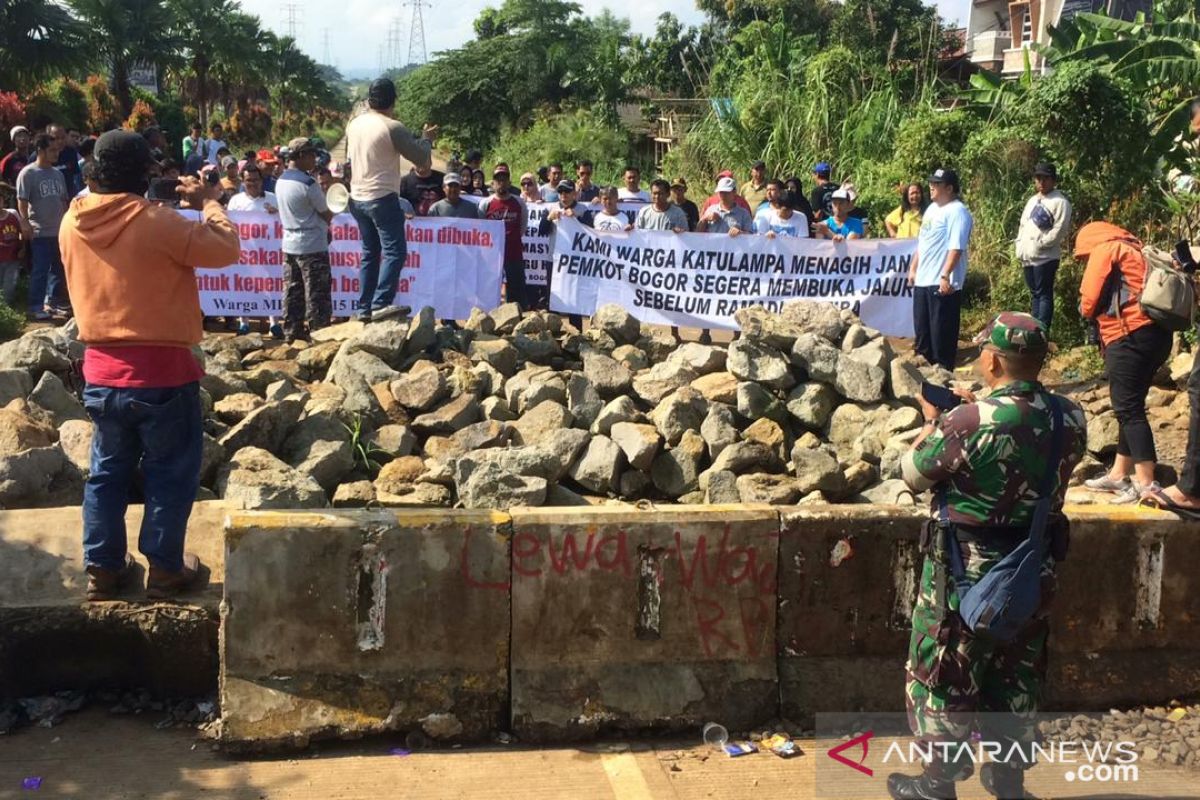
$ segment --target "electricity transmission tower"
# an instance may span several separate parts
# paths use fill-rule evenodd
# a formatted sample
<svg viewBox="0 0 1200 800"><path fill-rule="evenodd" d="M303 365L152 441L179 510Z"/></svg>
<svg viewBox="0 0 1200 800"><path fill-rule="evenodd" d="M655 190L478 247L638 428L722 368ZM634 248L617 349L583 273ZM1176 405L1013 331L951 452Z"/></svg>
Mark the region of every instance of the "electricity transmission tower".
<svg viewBox="0 0 1200 800"><path fill-rule="evenodd" d="M330 38L330 29L327 27L323 29L323 63L327 65L334 65L331 59Z"/></svg>
<svg viewBox="0 0 1200 800"><path fill-rule="evenodd" d="M300 6L298 3L287 3L282 6L284 18L283 24L286 35L295 40L297 39L298 21L298 17Z"/></svg>
<svg viewBox="0 0 1200 800"><path fill-rule="evenodd" d="M425 64L427 57L423 19L423 6L433 7L427 0L408 0L405 4L412 7L408 56L408 64Z"/></svg>

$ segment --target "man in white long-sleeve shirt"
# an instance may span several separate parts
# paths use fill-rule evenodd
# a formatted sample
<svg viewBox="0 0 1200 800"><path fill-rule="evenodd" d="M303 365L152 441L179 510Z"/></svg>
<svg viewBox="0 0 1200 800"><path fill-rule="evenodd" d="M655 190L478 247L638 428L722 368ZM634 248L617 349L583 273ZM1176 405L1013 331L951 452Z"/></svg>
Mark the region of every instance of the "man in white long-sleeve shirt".
<svg viewBox="0 0 1200 800"><path fill-rule="evenodd" d="M430 167L437 126L424 125L421 139L414 137L405 126L393 118L397 90L390 79L379 78L368 89L368 111L351 120L346 130L348 160L353 164L349 209L360 230L362 257L360 272L361 287L357 317L364 321L405 313L405 309L393 305L398 290L400 274L406 258L406 217L400 202L400 155L422 168Z"/></svg>
<svg viewBox="0 0 1200 800"><path fill-rule="evenodd" d="M1048 163L1038 163L1033 174L1037 191L1026 203L1021 217L1016 244L1016 255L1023 267L1025 280L1032 294L1031 314L1049 330L1053 316L1055 279L1061 258L1061 247L1070 232L1072 209L1070 202L1057 188L1057 175L1055 165Z"/></svg>

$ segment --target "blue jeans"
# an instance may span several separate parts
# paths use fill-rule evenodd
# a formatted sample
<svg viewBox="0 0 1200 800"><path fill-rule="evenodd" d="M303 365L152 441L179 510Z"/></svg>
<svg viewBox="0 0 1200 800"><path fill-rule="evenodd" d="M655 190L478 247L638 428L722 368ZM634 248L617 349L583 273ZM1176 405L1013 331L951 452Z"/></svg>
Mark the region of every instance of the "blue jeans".
<svg viewBox="0 0 1200 800"><path fill-rule="evenodd" d="M390 194L376 200L361 202L351 199L349 209L360 230L362 257L360 273L361 290L357 308L361 311L375 310L393 305L397 292L400 274L406 258L405 226L407 221L397 194Z"/></svg>
<svg viewBox="0 0 1200 800"><path fill-rule="evenodd" d="M32 267L28 298L28 308L31 313L41 312L46 303L57 306L66 306L69 302L66 287L64 266L61 258L57 236L53 237L39 237L32 240L31 245Z"/></svg>
<svg viewBox="0 0 1200 800"><path fill-rule="evenodd" d="M1031 314L1045 325L1048 330L1052 322L1054 307L1054 287L1056 275L1060 263L1057 259L1035 266L1024 266L1024 273L1025 281L1032 295Z"/></svg>
<svg viewBox="0 0 1200 800"><path fill-rule="evenodd" d="M199 484L203 442L202 414L198 382L170 388L113 388L88 384L83 394L84 404L95 425L91 453L90 475L85 486L83 505L83 545L85 564L116 570L124 566L126 552L125 515L134 483L140 465L144 489L144 515L139 538L139 549L153 566L175 573L182 569L186 527Z"/></svg>

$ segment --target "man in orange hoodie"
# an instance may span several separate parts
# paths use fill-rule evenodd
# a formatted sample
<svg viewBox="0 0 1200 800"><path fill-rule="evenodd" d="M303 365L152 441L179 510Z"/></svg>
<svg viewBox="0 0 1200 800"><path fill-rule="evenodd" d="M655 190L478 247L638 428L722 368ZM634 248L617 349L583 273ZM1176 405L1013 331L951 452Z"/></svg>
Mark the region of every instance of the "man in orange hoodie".
<svg viewBox="0 0 1200 800"><path fill-rule="evenodd" d="M201 209L201 221L190 221L171 208L156 206L145 199L152 159L146 139L129 131L112 131L101 136L95 147L98 191L74 201L63 220L59 236L69 289L74 293L80 338L87 346L83 365L85 406L95 425L90 466L83 502L84 548L89 600L110 600L124 590L133 573L133 562L127 551L124 519L130 490L140 466L144 484L145 509L138 547L150 563L145 594L154 600L173 596L195 585L202 569L196 556L183 551L186 527L199 482L203 435L199 383L204 371L190 350L203 336L195 267L219 268L239 261L239 236L218 202L221 187L184 177L178 190L187 207Z"/></svg>
<svg viewBox="0 0 1200 800"><path fill-rule="evenodd" d="M1091 222L1081 228L1076 238L1075 257L1087 260L1080 290L1080 311L1085 319L1094 319L1098 323L1110 390L1111 405L1117 418L1119 431L1116 459L1108 475L1086 482L1087 488L1114 493L1114 503L1133 503L1163 491L1155 480L1156 454L1152 431L1147 418L1145 401L1154 375L1170 354L1172 335L1143 312L1138 301L1144 285L1146 265L1142 252L1143 243L1126 230L1107 222Z"/></svg>

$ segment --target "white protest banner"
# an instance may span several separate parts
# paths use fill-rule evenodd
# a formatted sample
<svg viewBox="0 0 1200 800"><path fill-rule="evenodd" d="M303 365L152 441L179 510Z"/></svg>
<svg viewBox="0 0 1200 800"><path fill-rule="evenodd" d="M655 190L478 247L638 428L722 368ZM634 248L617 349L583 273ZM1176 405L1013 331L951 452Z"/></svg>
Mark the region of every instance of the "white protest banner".
<svg viewBox="0 0 1200 800"><path fill-rule="evenodd" d="M913 336L912 291L906 284L907 269L916 250L916 240L859 240L837 243L827 240L784 238L769 239L755 234L730 235L639 231L624 233L598 233L571 219L559 222L553 250L551 310L590 316L601 304L616 303L643 322L691 327L736 329L735 311L754 304L777 310L791 300L827 301L852 310L869 326L891 336Z"/></svg>
<svg viewBox="0 0 1200 800"><path fill-rule="evenodd" d="M395 303L415 308L430 306L441 318L466 319L474 306L488 311L499 305L502 279L503 228L497 221L444 218L422 218L409 221L406 229L407 257ZM260 212L229 212L229 217L239 231L241 254L237 264L218 270L201 269L196 272L204 315L260 317L282 314L283 280L282 226L277 215ZM333 316L349 316L354 312L360 289L361 246L358 227L350 214L339 214L332 219L330 252ZM195 218L196 212L180 212Z"/></svg>
<svg viewBox="0 0 1200 800"><path fill-rule="evenodd" d="M552 244L550 230L542 234L542 224L549 214L559 204L542 202L534 203L525 201L526 218L522 238L526 283L530 286L545 286L547 282L547 272L550 266L552 253ZM631 223L635 220L638 212L646 204L622 202L617 204L620 212L625 213ZM582 211L600 212L603 208L598 202L577 204ZM478 204L484 204L491 198L465 195L462 197Z"/></svg>

